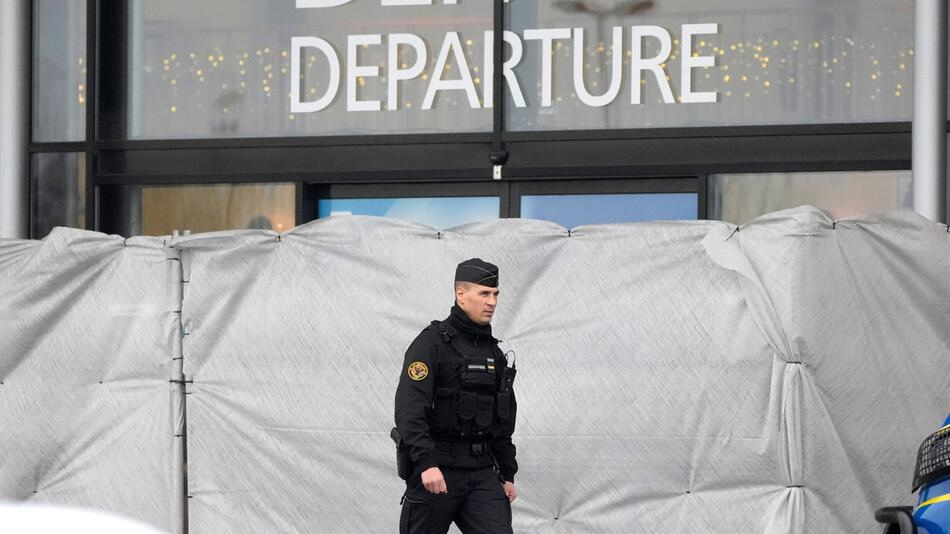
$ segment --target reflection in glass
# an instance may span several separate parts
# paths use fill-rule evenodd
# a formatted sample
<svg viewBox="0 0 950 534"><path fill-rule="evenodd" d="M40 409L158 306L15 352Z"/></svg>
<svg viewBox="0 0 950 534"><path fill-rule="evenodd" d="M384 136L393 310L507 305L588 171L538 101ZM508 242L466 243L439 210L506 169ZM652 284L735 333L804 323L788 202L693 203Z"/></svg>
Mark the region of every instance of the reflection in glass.
<svg viewBox="0 0 950 534"><path fill-rule="evenodd" d="M370 198L348 199L321 199L318 204L318 217L322 218L334 215L369 215L402 219L427 225L440 230L483 220L498 219L500 210L500 201L498 197L436 197L418 198Z"/></svg>
<svg viewBox="0 0 950 534"><path fill-rule="evenodd" d="M122 235L168 235L177 230L195 233L236 229L266 229L282 232L293 228L295 221L295 185L288 183L271 184L248 184L161 186L99 186L100 231Z"/></svg>
<svg viewBox="0 0 950 534"><path fill-rule="evenodd" d="M84 139L86 90L85 85L86 66L85 61L86 19L86 2L73 0L34 0L33 75L32 137L35 142L53 142L80 141Z"/></svg>
<svg viewBox="0 0 950 534"><path fill-rule="evenodd" d="M296 8L293 0L274 2L222 0L175 0L155 1L131 0L129 27L130 31L129 138L168 138L281 136L490 131L492 111L480 107L484 89L484 32L492 26L491 8L481 2L467 1L452 5L382 6L378 0L354 0L342 6L317 9ZM421 110L448 32L457 32L460 55L467 64L479 106L474 110L465 90L439 90L430 110ZM319 38L329 44L330 52L310 45L299 50L300 80L292 80L294 38ZM318 102L326 95L334 96L324 110L292 112L290 99L296 84L300 103ZM453 53L445 64L441 80L462 80L459 62ZM340 82L331 88L331 54L335 56ZM348 36L381 35L380 39L355 40L350 54ZM392 34L411 34L422 41L410 39L401 42ZM356 109L379 102L378 112ZM397 84L390 102L389 80ZM418 64L422 70L412 74Z"/></svg>
<svg viewBox="0 0 950 534"><path fill-rule="evenodd" d="M698 218L698 195L694 193L663 193L661 194L593 194L571 195L525 195L521 197L521 217L546 220L558 223L566 228L573 228L580 225L652 221L659 220L690 220Z"/></svg>
<svg viewBox="0 0 950 534"><path fill-rule="evenodd" d="M508 28L524 40L524 57L515 69L528 106L517 110L509 96L508 127L514 130L583 129L868 122L911 120L914 31L913 3L899 0L833 0L818 2L790 2L783 0L664 0L641 2L634 0L584 0L574 1L520 0L507 4ZM612 61L622 54L620 90L608 105L598 108L582 103L576 83L574 27L583 29L585 43L580 56L587 91L598 96L607 92L613 79ZM682 103L685 79L681 70L683 58L694 55L714 60L713 66L691 68L692 91L716 92L715 103ZM535 28L563 29L571 35L550 41L550 48L540 39L527 39L525 32ZM690 51L685 49L685 24L718 24L717 33L695 35ZM633 27L658 26L660 36L647 34L639 38L643 50L635 54ZM658 71L634 69L636 58L659 58ZM541 105L542 87L551 79L551 106ZM623 38L619 50L613 50L613 28L622 28ZM550 54L553 76L545 76L542 58ZM662 53L661 41L668 35L669 54ZM669 93L664 96L661 89L669 84ZM640 103L633 103L639 93Z"/></svg>
<svg viewBox="0 0 950 534"><path fill-rule="evenodd" d="M769 212L805 205L812 205L822 210L834 220L862 213L912 209L912 179L910 171L871 171L867 172L829 172L711 175L709 180L709 218L741 224Z"/></svg>
<svg viewBox="0 0 950 534"><path fill-rule="evenodd" d="M86 223L85 210L86 191L85 153L41 153L32 155L31 184L31 239L42 239L56 226L64 226L76 228L84 228Z"/></svg>

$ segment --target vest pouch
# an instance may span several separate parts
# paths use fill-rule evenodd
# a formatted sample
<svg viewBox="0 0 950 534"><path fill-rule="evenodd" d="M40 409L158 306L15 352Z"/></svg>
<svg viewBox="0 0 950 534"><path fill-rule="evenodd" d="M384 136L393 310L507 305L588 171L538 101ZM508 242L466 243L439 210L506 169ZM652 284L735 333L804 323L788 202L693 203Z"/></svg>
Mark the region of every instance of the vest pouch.
<svg viewBox="0 0 950 534"><path fill-rule="evenodd" d="M466 391L460 391L458 395L458 416L461 421L470 421L476 417L476 414L479 396L475 393Z"/></svg>
<svg viewBox="0 0 950 534"><path fill-rule="evenodd" d="M479 428L486 428L490 426L494 417L494 405L495 399L494 395L478 395L477 400L477 405L475 417L475 422Z"/></svg>
<svg viewBox="0 0 950 534"><path fill-rule="evenodd" d="M437 432L450 432L454 431L456 398L454 389L446 388L439 388L436 392L433 414L433 429Z"/></svg>
<svg viewBox="0 0 950 534"><path fill-rule="evenodd" d="M464 357L461 373L461 378L463 385L471 388L484 389L494 388L496 383L495 364L493 359L470 357Z"/></svg>
<svg viewBox="0 0 950 534"><path fill-rule="evenodd" d="M502 421L507 421L510 415L511 394L508 392L498 393L496 404L498 419Z"/></svg>

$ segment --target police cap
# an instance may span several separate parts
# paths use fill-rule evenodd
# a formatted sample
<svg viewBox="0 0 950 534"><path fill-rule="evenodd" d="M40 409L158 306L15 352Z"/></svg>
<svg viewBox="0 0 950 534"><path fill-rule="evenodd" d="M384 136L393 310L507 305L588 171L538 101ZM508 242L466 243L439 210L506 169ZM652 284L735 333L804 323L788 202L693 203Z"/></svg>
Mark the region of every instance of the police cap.
<svg viewBox="0 0 950 534"><path fill-rule="evenodd" d="M455 281L469 282L489 287L498 287L498 267L490 263L484 261L478 258L473 258L459 263L455 274Z"/></svg>

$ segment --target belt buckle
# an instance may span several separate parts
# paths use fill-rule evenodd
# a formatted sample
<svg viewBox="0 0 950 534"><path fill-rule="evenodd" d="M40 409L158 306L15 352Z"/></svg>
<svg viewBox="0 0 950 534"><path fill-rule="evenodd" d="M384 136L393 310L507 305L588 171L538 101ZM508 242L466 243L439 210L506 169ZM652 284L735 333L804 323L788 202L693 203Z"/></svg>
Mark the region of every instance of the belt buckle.
<svg viewBox="0 0 950 534"><path fill-rule="evenodd" d="M484 453L484 444L482 443L475 443L471 445L471 450L472 454L479 455Z"/></svg>

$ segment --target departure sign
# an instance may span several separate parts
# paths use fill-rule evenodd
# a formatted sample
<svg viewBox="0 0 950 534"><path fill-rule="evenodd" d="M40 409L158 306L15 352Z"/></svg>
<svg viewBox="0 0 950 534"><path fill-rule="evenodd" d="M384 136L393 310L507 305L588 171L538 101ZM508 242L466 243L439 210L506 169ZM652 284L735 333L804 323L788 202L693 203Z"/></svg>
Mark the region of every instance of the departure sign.
<svg viewBox="0 0 950 534"><path fill-rule="evenodd" d="M427 87L419 107L423 110L432 110L438 93L450 91L462 93L472 109L491 108L494 100L493 83L483 83L478 91L458 32L447 30L440 43L430 43L414 33L379 33L348 35L345 43L332 43L318 35L291 37L291 113L314 113L327 108L337 97L340 91L345 91L347 112L382 112L399 109L399 94L402 83L420 78L427 81ZM606 87L598 88L586 78L585 59L588 37L582 27L526 29L521 34L505 30L503 38L510 51L503 63L503 79L516 107L523 108L529 106L516 74L525 57L525 42L536 41L540 44L540 108L552 106L554 50L558 43L570 42L573 52L571 68L557 71L572 73L574 90L581 102L589 107L604 107L616 101L625 83L630 83L630 104L641 104L644 83L656 84L665 104L711 103L718 101L718 91L698 90L693 84L694 70L715 66L715 55L701 56L693 50L695 36L718 34L719 25L715 23L681 24L676 36L667 28L653 25L615 26L610 29L611 53L606 68ZM304 96L302 85L306 77L301 76L301 54L306 53L321 53L330 66L321 76L322 94ZM384 99L360 99L358 89L359 85L373 78L385 78L386 92ZM493 31L484 31L482 35L484 51L480 67L485 79L491 81L493 73ZM680 94L676 95L670 83L667 62L673 52L673 42L678 42L679 49L675 53L680 59ZM296 8L332 8L346 4L354 0L296 0ZM389 60L382 65L361 63L360 58L367 50L374 47ZM432 0L380 0L382 6L433 5ZM655 42L656 53L645 54L645 44L649 39ZM629 70L625 72L623 61L625 55L630 58ZM459 0L443 0L442 4L457 4ZM458 69L445 69L450 60ZM429 50L437 51L430 62ZM415 58L408 61L396 58Z"/></svg>

